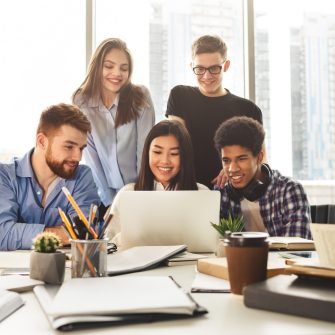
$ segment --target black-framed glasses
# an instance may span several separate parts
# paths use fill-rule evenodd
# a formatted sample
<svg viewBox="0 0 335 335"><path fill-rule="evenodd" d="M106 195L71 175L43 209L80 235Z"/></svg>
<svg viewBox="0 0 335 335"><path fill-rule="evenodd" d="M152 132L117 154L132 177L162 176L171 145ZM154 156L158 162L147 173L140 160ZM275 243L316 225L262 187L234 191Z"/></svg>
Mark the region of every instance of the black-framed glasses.
<svg viewBox="0 0 335 335"><path fill-rule="evenodd" d="M197 75L204 75L206 71L207 71L212 74L219 74L221 73L224 62L220 65L214 65L209 67L197 66L196 66L192 68L193 72Z"/></svg>

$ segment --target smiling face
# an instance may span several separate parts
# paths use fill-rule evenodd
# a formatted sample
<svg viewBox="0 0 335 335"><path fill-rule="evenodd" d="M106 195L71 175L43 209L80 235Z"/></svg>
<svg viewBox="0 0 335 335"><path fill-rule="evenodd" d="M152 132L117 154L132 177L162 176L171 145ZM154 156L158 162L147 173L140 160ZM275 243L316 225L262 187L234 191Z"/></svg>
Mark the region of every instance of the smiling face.
<svg viewBox="0 0 335 335"><path fill-rule="evenodd" d="M149 152L149 165L152 172L156 181L162 183L164 187L168 186L170 181L179 173L180 169L180 156L179 145L178 141L176 137L172 135L168 135L166 136L160 136L153 139L150 145Z"/></svg>
<svg viewBox="0 0 335 335"><path fill-rule="evenodd" d="M233 145L231 146L226 146L221 149L222 160L223 168L228 178L229 183L235 188L240 189L246 187L249 183L254 177L258 178L261 173L260 168L263 156L262 150L255 158L250 150L241 146L237 145Z"/></svg>
<svg viewBox="0 0 335 335"><path fill-rule="evenodd" d="M192 67L200 67L209 68L213 66L222 66L221 72L217 74L213 74L207 70L204 74L200 75L195 75L198 83L199 88L202 94L206 96L212 97L221 96L225 94L224 88L222 85L223 73L228 70L230 64L229 61L225 61L222 56L218 51L213 53L204 53L196 55L193 60Z"/></svg>
<svg viewBox="0 0 335 335"><path fill-rule="evenodd" d="M123 87L127 84L129 77L129 60L126 53L124 51L117 49L113 49L107 53L103 61L102 80L103 96L111 96L115 97L122 87Z"/></svg>
<svg viewBox="0 0 335 335"><path fill-rule="evenodd" d="M77 168L82 157L82 150L86 147L87 139L87 135L75 128L68 125L63 125L50 136L46 140L45 159L48 166L53 173L61 178L68 179L73 176Z"/></svg>

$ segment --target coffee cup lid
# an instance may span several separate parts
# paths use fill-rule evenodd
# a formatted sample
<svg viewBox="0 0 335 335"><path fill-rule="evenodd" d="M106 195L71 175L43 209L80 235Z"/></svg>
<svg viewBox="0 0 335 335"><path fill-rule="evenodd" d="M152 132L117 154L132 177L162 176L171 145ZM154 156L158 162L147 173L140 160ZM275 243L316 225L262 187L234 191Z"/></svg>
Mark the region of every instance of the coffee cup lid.
<svg viewBox="0 0 335 335"><path fill-rule="evenodd" d="M225 242L230 245L233 246L251 246L264 245L269 234L264 232L233 232L235 233L230 233L226 234L225 238Z"/></svg>

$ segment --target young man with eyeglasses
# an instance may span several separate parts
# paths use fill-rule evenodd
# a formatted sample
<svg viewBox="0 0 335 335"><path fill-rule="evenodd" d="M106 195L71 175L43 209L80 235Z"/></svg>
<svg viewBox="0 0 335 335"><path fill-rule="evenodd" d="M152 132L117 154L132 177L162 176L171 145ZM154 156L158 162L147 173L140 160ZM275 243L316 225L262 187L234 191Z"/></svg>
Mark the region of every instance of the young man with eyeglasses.
<svg viewBox="0 0 335 335"><path fill-rule="evenodd" d="M175 119L184 123L190 133L194 149L196 175L197 181L211 188L214 183L223 187L225 180L220 160L214 147L213 139L215 132L221 123L230 118L236 116L248 116L262 123L262 115L261 111L255 104L250 101L230 93L223 85L223 79L224 73L230 68L230 60L227 59L227 47L224 41L220 37L216 36L205 35L195 40L192 46L192 60L191 67L196 77L198 83L198 87L194 87L181 85L176 86L171 90L167 107L166 116L170 119Z"/></svg>

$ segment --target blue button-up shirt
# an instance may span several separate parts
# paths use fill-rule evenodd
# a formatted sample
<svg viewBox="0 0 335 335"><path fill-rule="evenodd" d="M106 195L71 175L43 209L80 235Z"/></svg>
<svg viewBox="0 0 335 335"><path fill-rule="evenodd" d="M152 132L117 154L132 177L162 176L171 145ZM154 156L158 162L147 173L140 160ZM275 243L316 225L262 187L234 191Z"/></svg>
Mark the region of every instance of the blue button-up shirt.
<svg viewBox="0 0 335 335"><path fill-rule="evenodd" d="M139 110L139 117L127 123L115 128L115 119L119 101L118 96L109 110L105 107L101 99L97 100L91 99L87 101L82 97L75 98L75 102L90 121L92 126L92 131L88 137L88 145L84 153L85 162L92 170L95 181L98 187L100 197L106 207L111 204L116 194L124 185L136 181L141 163L142 154L144 143L148 133L155 123L155 114L149 91L144 86L142 88L147 100L148 106L144 107Z"/></svg>
<svg viewBox="0 0 335 335"><path fill-rule="evenodd" d="M60 179L48 196L44 208L41 204L43 195L43 191L36 179L32 168L30 159L32 150L20 159L14 158L13 162L8 164L0 164L0 250L30 249L32 245L32 239L46 227L53 227L61 224L62 222L58 212L58 206L68 215L72 217L77 215L62 190L63 186L67 187L86 217L88 216L91 203L100 205L100 201L91 171L86 165L79 165L74 176L70 179Z"/></svg>

